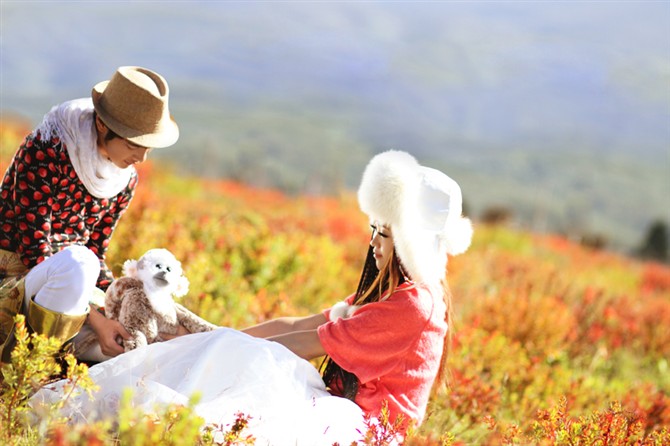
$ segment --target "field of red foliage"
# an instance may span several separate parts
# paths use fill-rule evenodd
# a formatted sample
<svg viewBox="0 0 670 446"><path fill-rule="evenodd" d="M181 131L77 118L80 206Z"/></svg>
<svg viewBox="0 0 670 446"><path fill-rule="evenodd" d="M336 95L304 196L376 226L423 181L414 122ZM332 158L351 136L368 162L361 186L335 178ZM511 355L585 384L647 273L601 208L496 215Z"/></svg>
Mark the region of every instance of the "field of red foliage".
<svg viewBox="0 0 670 446"><path fill-rule="evenodd" d="M590 445L590 439L612 437L606 444L630 444L648 439L670 427L670 268L666 265L642 262L607 252L586 249L557 236L533 235L501 227L477 225L472 248L466 254L450 259L448 278L456 301L450 384L433 399L428 418L416 434L416 441L476 444L561 442ZM367 221L358 210L353 193L334 198L288 197L276 191L252 189L232 182L179 178L164 167L147 165L142 170L142 183L135 202L119 227L110 252L110 261L117 269L125 258L135 258L151 246L169 247L183 261L192 285L185 303L214 322L239 328L273 316L314 312L339 300L355 287L368 240Z"/></svg>
<svg viewBox="0 0 670 446"><path fill-rule="evenodd" d="M643 262L611 253L583 248L557 236L529 234L498 226L475 224L475 236L470 251L449 261L448 279L454 295L455 313L449 384L432 399L426 420L408 441L412 444L670 444L670 268L666 265ZM369 236L366 218L358 211L354 193L344 193L338 197L290 197L276 191L253 189L237 183L181 177L164 165L148 163L140 169L140 187L129 211L121 220L108 253L108 262L119 275L123 261L155 247L169 248L181 261L192 286L182 303L216 324L240 328L275 316L308 314L337 302L355 288Z"/></svg>

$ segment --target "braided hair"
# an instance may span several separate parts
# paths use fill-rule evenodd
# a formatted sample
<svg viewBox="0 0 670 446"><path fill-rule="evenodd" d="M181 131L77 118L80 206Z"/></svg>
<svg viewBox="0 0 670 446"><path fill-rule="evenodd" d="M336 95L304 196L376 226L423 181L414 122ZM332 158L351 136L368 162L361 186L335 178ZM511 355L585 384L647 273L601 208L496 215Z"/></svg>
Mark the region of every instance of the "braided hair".
<svg viewBox="0 0 670 446"><path fill-rule="evenodd" d="M403 271L394 249L388 261L379 270L376 265L372 246L369 246L364 266L354 298L353 305L362 305L380 301L383 296L392 294L398 286L406 280L406 275ZM346 398L353 401L358 391L359 385L359 380L354 374L344 369L330 357L326 355L320 367L323 379L327 387Z"/></svg>

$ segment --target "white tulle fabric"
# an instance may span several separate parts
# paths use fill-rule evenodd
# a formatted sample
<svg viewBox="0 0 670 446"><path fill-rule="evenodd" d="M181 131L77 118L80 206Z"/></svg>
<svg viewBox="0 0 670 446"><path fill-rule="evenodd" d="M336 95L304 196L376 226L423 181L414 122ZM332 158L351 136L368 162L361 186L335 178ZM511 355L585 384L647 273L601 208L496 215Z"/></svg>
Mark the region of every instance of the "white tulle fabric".
<svg viewBox="0 0 670 446"><path fill-rule="evenodd" d="M122 390L129 387L134 391L133 404L149 413L155 409L157 403L187 404L190 396L197 392L202 396L194 410L208 423L232 425L237 412L252 416L247 432L255 437L257 445L301 445L348 444L361 439L361 432L365 431L362 410L351 401L330 395L326 390L318 372L310 363L298 357L280 344L252 337L232 329L220 328L215 331L185 336L166 342L154 344L124 354L90 368L90 375L100 388L91 401L84 393L69 402L64 411L75 422L85 422L117 414ZM46 386L32 397L31 404L37 414L46 408L45 404L62 398L63 381Z"/></svg>

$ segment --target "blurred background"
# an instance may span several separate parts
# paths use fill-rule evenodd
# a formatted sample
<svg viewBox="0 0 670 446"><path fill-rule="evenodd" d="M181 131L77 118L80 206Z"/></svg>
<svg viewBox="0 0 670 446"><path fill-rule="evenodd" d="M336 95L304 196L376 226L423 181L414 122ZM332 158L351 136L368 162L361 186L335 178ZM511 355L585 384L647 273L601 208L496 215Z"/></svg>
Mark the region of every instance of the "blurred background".
<svg viewBox="0 0 670 446"><path fill-rule="evenodd" d="M627 253L640 252L655 237L665 238L667 260L667 224L670 219L670 1L593 1L481 2L195 1L146 2L136 1L0 1L0 121L33 128L52 105L88 95L93 84L108 79L119 65L140 65L159 71L170 82L172 111L182 130L177 145L153 152L152 157L173 165L176 172L211 178L229 178L261 187L278 188L290 194L329 195L355 190L366 162L373 154L390 149L408 150L423 164L442 169L462 185L467 215L480 220L501 220L532 231L559 233L592 245ZM15 150L0 139L1 164L6 165Z"/></svg>

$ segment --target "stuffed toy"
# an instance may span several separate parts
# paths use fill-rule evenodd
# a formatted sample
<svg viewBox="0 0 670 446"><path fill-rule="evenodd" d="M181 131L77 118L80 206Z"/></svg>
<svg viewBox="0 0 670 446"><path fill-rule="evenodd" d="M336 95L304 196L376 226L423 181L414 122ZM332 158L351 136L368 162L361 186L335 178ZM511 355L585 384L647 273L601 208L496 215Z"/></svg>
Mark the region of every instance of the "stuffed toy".
<svg viewBox="0 0 670 446"><path fill-rule="evenodd" d="M188 280L183 274L181 264L170 251L163 249L150 249L138 260L127 260L122 268L124 276L114 281L107 290L105 298L105 313L108 318L118 320L131 335L131 339L123 340L123 345L126 352L141 346L164 340L160 338L160 333L176 334L179 324L192 333L213 330L217 327L194 314L173 300L173 296L180 297L187 293L189 284Z"/></svg>

